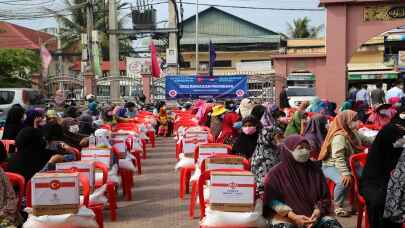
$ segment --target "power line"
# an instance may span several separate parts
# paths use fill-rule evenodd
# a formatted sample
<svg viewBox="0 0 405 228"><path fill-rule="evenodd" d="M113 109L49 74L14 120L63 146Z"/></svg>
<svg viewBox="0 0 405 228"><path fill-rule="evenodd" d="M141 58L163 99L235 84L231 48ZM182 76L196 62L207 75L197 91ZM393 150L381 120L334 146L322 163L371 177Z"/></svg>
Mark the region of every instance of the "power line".
<svg viewBox="0 0 405 228"><path fill-rule="evenodd" d="M204 6L212 7L227 8L247 9L258 10L262 10L281 11L312 11L310 12L317 11L324 11L324 8L289 8L269 7L263 7L245 6L229 5L215 4L199 3L199 5ZM183 4L190 5L196 5L196 3L190 2L183 2Z"/></svg>

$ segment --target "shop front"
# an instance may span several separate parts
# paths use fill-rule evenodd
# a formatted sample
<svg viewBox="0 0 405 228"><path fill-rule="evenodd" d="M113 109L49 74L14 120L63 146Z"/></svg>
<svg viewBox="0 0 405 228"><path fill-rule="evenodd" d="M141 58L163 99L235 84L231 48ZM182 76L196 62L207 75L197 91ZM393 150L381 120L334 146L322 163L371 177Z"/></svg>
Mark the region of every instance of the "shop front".
<svg viewBox="0 0 405 228"><path fill-rule="evenodd" d="M314 88L315 86L315 76L313 73L309 72L303 72L297 73L299 72L292 72L294 73L290 73L287 77L287 86L298 86L303 87Z"/></svg>
<svg viewBox="0 0 405 228"><path fill-rule="evenodd" d="M390 88L393 83L399 78L399 73L395 71L363 71L353 72L349 71L348 74L349 87L356 86L358 87L362 85L367 85L369 89L375 88L376 85L380 83L382 84L384 89L386 89Z"/></svg>

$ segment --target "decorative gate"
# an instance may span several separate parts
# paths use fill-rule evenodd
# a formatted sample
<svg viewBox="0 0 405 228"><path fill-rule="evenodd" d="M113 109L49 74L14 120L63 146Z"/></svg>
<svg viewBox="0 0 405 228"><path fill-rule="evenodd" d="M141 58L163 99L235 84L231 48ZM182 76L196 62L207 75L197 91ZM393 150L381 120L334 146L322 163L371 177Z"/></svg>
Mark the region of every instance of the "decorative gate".
<svg viewBox="0 0 405 228"><path fill-rule="evenodd" d="M163 77L156 79L152 79L151 92L151 98L154 102L155 101L165 100L165 92L166 82L165 77Z"/></svg>
<svg viewBox="0 0 405 228"><path fill-rule="evenodd" d="M143 94L142 87L142 80L139 78L134 78L125 76L121 76L119 79L120 85L120 96L122 100L133 100ZM105 102L109 102L111 99L110 93L110 89L111 81L114 79L111 77L103 77L96 80L96 91L97 99Z"/></svg>
<svg viewBox="0 0 405 228"><path fill-rule="evenodd" d="M280 77L278 77L273 74L264 74L262 75L249 75L248 78L248 94L250 99L258 103L269 102L275 102L276 100L276 91L275 86L277 81L281 81L284 80Z"/></svg>
<svg viewBox="0 0 405 228"><path fill-rule="evenodd" d="M74 98L77 99L81 99L82 97L83 83L83 77L82 77L78 75L69 74L65 74L65 75L59 77L55 75L51 75L47 77L49 78L44 82L44 87L47 91L47 95L49 98L55 95L55 93L57 90L62 88L65 93L65 97L72 99Z"/></svg>

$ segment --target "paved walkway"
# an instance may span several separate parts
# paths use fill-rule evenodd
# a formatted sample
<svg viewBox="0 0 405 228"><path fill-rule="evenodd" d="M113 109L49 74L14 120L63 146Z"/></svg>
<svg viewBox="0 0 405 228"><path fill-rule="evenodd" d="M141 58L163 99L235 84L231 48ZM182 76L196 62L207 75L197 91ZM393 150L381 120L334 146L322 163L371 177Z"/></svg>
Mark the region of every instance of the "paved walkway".
<svg viewBox="0 0 405 228"><path fill-rule="evenodd" d="M105 211L105 228L135 228L139 227L152 228L162 228L166 227L181 228L198 228L198 219L191 220L188 215L189 195L186 196L185 200L181 201L178 196L178 173L174 172L175 160L175 144L173 138L158 138L156 143L157 147L153 148L148 147L148 159L143 160L142 167L143 175L138 175L134 176L133 201L128 202L119 197L118 210L118 221L114 222L109 222L109 216L108 211ZM348 219L341 220L344 228L354 228L356 217L354 216Z"/></svg>

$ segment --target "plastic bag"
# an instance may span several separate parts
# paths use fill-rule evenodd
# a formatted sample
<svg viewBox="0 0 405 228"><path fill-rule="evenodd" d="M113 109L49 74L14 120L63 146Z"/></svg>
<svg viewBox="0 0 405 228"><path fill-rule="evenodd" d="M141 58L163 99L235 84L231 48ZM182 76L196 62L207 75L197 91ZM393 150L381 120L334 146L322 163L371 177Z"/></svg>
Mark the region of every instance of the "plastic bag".
<svg viewBox="0 0 405 228"><path fill-rule="evenodd" d="M189 158L184 156L184 154L180 154L179 157L180 159L175 166L175 170L177 170L181 168L191 168L195 167L194 158Z"/></svg>
<svg viewBox="0 0 405 228"><path fill-rule="evenodd" d="M136 169L131 159L125 158L127 159L119 159L119 166L120 168L129 170L133 172L136 172Z"/></svg>
<svg viewBox="0 0 405 228"><path fill-rule="evenodd" d="M262 215L263 205L260 199L256 203L255 211L251 212L228 212L212 210L208 207L206 209L206 217L202 221L201 226L218 226L222 225L227 226L239 226L244 225L258 227L266 227L266 222Z"/></svg>
<svg viewBox="0 0 405 228"><path fill-rule="evenodd" d="M360 128L358 131L358 133L366 137L373 138L377 136L378 132L379 131L369 129L367 128Z"/></svg>
<svg viewBox="0 0 405 228"><path fill-rule="evenodd" d="M120 184L121 184L121 179L118 175L118 167L116 163L114 166L113 164L113 166L109 172L108 176L108 180L115 183ZM97 172L96 174L96 179L97 177Z"/></svg>
<svg viewBox="0 0 405 228"><path fill-rule="evenodd" d="M98 225L95 220L95 215L93 211L87 208L82 207L77 214L50 215L40 216L36 216L32 215L32 209L27 207L25 211L29 214L27 221L23 224L23 228L63 228L67 227L84 228L98 228Z"/></svg>
<svg viewBox="0 0 405 228"><path fill-rule="evenodd" d="M105 195L106 190L107 186L105 183L104 185L98 188L90 195L89 200L90 204L103 204L103 205L107 203L108 201L108 200Z"/></svg>
<svg viewBox="0 0 405 228"><path fill-rule="evenodd" d="M195 169L195 170L193 174L190 179L190 182L197 181L199 180L201 173L201 171L199 167L197 166Z"/></svg>

